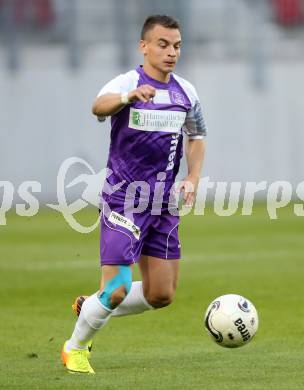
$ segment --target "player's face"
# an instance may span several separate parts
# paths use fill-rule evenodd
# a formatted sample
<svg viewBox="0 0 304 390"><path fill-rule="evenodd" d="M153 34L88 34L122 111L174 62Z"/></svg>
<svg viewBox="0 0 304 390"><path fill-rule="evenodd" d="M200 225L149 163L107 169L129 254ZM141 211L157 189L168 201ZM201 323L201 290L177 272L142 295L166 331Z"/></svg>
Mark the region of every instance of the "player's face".
<svg viewBox="0 0 304 390"><path fill-rule="evenodd" d="M164 74L170 73L174 68L180 56L181 41L181 37L179 29L166 28L157 24L155 27L147 32L145 39L140 41L140 49L145 58L145 62L147 63L156 70Z"/></svg>

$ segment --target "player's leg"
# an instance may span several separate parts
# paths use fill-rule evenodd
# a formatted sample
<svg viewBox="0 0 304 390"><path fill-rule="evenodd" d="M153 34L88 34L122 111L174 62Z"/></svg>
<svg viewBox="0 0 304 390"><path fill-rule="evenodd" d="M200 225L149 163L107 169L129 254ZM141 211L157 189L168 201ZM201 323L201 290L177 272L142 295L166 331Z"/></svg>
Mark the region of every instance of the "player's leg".
<svg viewBox="0 0 304 390"><path fill-rule="evenodd" d="M100 292L93 294L85 300L82 306L80 314L71 337L65 344L62 353L62 359L69 371L94 373L88 361L88 346L97 331L106 324L112 312L123 300L128 293L130 289L132 281L132 273L131 266L127 265L104 265L102 268L102 275Z"/></svg>
<svg viewBox="0 0 304 390"><path fill-rule="evenodd" d="M139 314L144 312L153 308L148 302L144 295L143 288L143 284L141 280L139 281L133 281L131 287L130 291L126 297L118 307L111 312L111 317L117 317L135 314ZM74 312L79 316L82 309L83 302L89 297L85 296L78 296L72 306Z"/></svg>
<svg viewBox="0 0 304 390"><path fill-rule="evenodd" d="M117 317L135 314L139 314L151 309L164 307L170 304L172 301L176 290L179 270L179 260L170 260L162 259L150 256L142 255L139 264L142 280L133 282L129 293L119 306L112 312L111 317ZM81 296L76 299L73 309L78 316L86 297Z"/></svg>
<svg viewBox="0 0 304 390"><path fill-rule="evenodd" d="M132 275L131 266L124 266L104 265L102 268L102 277L101 281L100 292L94 294L87 298L82 306L82 309L74 331L72 336L68 343L68 348L75 349L85 349L99 328L105 325L111 313L123 300L129 291L132 283Z"/></svg>
<svg viewBox="0 0 304 390"><path fill-rule="evenodd" d="M171 303L176 289L179 269L180 249L180 244L178 236L178 232L179 218L168 213L165 213L160 216L152 216L149 219L149 232L145 239L142 251L144 253L140 258L139 265L143 281L133 282L130 293L118 308L113 312L113 316L137 314L152 308L160 308L166 306Z"/></svg>
<svg viewBox="0 0 304 390"><path fill-rule="evenodd" d="M171 259L169 260L145 255L141 257L139 265L142 277L143 289L144 296L150 305L155 308L159 308L167 306L173 301L177 285L179 270L179 259Z"/></svg>
<svg viewBox="0 0 304 390"><path fill-rule="evenodd" d="M146 255L142 255L139 262L139 266L142 278L142 281L137 281L133 282L130 292L122 303L113 311L112 316L114 317L135 314L139 314L148 310L153 309L161 308L169 305L172 301L176 290L179 270L179 260L172 259L168 260Z"/></svg>
<svg viewBox="0 0 304 390"><path fill-rule="evenodd" d="M138 281L133 281L131 288L129 293L124 300L112 313L112 317L117 317L129 315L138 314L145 312L145 311L153 309L153 306L150 305L146 298L144 294L142 280Z"/></svg>
<svg viewBox="0 0 304 390"><path fill-rule="evenodd" d="M144 295L149 303L155 308L159 308L167 306L172 302L177 285L179 270L179 260L181 256L180 249L180 244L178 235L179 217L164 211L160 216L151 217L151 228L148 237L143 246L142 255L139 265L142 274L143 288Z"/></svg>
<svg viewBox="0 0 304 390"><path fill-rule="evenodd" d="M149 218L149 226L153 227L148 235L145 239L143 250L145 254L140 257L139 265L142 276L142 281L133 282L130 292L126 298L112 314L113 317L134 314L138 314L150 309L167 306L172 300L175 292L178 276L180 252L180 245L178 237L178 230L179 218L167 213L161 216ZM75 308L79 310L82 298L76 303Z"/></svg>

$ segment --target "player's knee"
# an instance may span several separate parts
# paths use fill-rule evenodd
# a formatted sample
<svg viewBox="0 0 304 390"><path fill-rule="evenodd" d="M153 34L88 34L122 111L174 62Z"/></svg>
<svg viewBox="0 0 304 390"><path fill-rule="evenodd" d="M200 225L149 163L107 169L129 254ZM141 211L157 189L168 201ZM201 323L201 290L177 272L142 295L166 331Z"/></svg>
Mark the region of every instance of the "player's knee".
<svg viewBox="0 0 304 390"><path fill-rule="evenodd" d="M163 292L165 293L153 293L149 295L148 294L147 300L149 304L155 308L160 308L165 307L171 304L173 300L173 293L167 292Z"/></svg>
<svg viewBox="0 0 304 390"><path fill-rule="evenodd" d="M123 301L127 294L127 292L124 286L122 286L112 292L110 299L111 303L111 307L114 308L115 308Z"/></svg>
<svg viewBox="0 0 304 390"><path fill-rule="evenodd" d="M104 289L100 295L99 298L100 301L105 308L112 310L118 306L123 300L130 290L132 282L132 272L129 266L119 266L119 273L105 283Z"/></svg>

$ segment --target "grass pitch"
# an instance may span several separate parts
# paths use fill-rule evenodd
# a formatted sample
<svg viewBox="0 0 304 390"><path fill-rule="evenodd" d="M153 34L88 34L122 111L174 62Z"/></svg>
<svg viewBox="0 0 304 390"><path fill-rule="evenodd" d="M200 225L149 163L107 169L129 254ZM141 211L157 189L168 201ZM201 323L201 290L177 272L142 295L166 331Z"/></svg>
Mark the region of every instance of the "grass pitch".
<svg viewBox="0 0 304 390"><path fill-rule="evenodd" d="M303 219L294 216L290 209L281 211L279 220L269 221L264 205L259 205L251 217L217 217L211 212L201 217L184 217L180 231L183 245L183 258L178 289L174 303L170 307L140 315L113 319L96 337L91 363L98 374L94 376L68 374L60 363L60 351L63 343L71 333L75 320L71 310L71 303L76 295L93 293L99 287L99 231L84 236L71 230L60 215L46 210L29 219L10 214L6 226L0 226L1 314L1 341L0 388L9 389L176 389L276 389L304 389L303 369L304 289L304 260ZM226 293L240 293L254 302L260 317L260 327L256 337L248 346L232 350L221 348L211 341L203 329L203 313L212 299ZM88 210L81 217L90 223L94 220L95 210Z"/></svg>

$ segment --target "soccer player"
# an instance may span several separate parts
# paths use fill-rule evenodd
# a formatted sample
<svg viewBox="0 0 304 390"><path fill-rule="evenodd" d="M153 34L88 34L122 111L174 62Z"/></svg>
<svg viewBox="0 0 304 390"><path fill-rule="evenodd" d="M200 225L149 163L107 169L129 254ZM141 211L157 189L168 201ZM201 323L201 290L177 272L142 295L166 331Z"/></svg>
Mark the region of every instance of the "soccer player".
<svg viewBox="0 0 304 390"><path fill-rule="evenodd" d="M111 142L107 167L113 172L107 179L103 191L104 206L101 215L101 236L100 247L102 274L100 290L84 300L72 335L62 348L62 360L69 372L95 373L88 360L93 337L103 327L112 316L118 316L141 313L148 310L165 307L171 303L176 289L179 269L180 247L178 236L179 216L170 212L170 195L179 167L183 151L183 133L187 135L186 152L188 175L180 184L184 205L192 205L199 179L204 155L204 138L206 131L200 104L195 88L187 81L172 72L180 56L181 46L181 36L179 24L174 18L164 15L154 15L147 18L143 26L139 48L143 56L143 65L116 77L102 88L93 105L93 112L101 121L111 115ZM132 281L132 269L135 262L139 265L142 281ZM135 202L126 202L126 198L130 198L130 193L134 195ZM111 194L106 187L119 189ZM139 207L134 213L134 205ZM142 207L143 199L146 207Z"/></svg>

